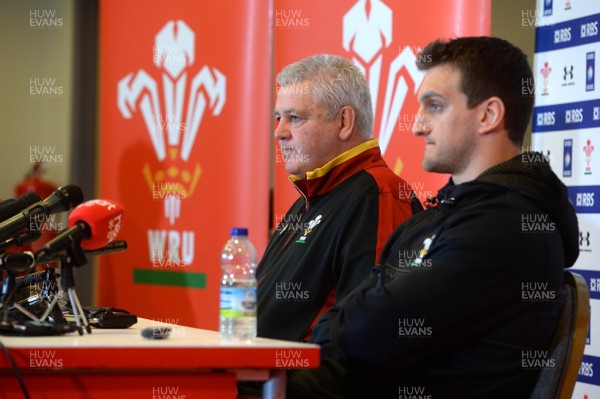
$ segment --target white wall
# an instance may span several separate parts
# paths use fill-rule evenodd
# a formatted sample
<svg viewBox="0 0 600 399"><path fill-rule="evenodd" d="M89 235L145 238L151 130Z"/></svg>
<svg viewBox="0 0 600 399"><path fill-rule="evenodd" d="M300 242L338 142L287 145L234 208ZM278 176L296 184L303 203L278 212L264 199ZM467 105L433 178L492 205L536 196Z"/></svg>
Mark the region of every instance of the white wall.
<svg viewBox="0 0 600 399"><path fill-rule="evenodd" d="M2 151L0 159L0 199L15 197L14 187L32 167L31 156L50 161L45 167L47 179L59 186L69 184L71 119L73 46L73 20L74 0L1 0L0 5L0 51L2 55L0 79L0 140Z"/></svg>
<svg viewBox="0 0 600 399"><path fill-rule="evenodd" d="M536 0L492 0L492 36L500 37L511 42L523 50L528 57L530 64L533 68L535 41L535 27L530 24L531 18L527 19L527 11L534 11L536 8ZM530 146L531 142L531 122L525 139L524 146Z"/></svg>

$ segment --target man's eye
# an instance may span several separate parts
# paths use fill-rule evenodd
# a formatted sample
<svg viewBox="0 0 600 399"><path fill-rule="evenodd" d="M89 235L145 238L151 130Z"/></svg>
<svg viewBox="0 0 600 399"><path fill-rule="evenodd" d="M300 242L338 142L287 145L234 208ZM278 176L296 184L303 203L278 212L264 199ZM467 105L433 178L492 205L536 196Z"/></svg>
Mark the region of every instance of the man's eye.
<svg viewBox="0 0 600 399"><path fill-rule="evenodd" d="M294 122L300 120L300 118L298 116L294 115L290 115L289 117L292 122Z"/></svg>
<svg viewBox="0 0 600 399"><path fill-rule="evenodd" d="M443 108L442 107L440 104L436 103L432 103L428 106L430 110L430 111L435 112L439 111Z"/></svg>

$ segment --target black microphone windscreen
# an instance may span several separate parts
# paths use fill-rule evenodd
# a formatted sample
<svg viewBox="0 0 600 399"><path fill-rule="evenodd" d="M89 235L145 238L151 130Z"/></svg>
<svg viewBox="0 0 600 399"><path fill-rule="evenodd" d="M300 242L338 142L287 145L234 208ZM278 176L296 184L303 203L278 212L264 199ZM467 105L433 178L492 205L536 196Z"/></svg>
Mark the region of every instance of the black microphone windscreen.
<svg viewBox="0 0 600 399"><path fill-rule="evenodd" d="M0 255L0 267L8 272L19 273L27 271L32 268L35 264L35 257L33 253L29 252L25 252L21 253L9 253Z"/></svg>
<svg viewBox="0 0 600 399"><path fill-rule="evenodd" d="M17 199L12 199L3 201L0 205L0 222L10 218L31 205L41 201L41 197L35 192L28 192L23 195Z"/></svg>
<svg viewBox="0 0 600 399"><path fill-rule="evenodd" d="M83 202L84 196L82 191L80 187L74 184L70 184L72 185L68 185L61 187L61 188L67 197L69 201L72 209L73 208L79 205Z"/></svg>
<svg viewBox="0 0 600 399"><path fill-rule="evenodd" d="M74 208L83 202L83 192L79 186L73 184L60 187L52 194L44 200L44 203L48 214L70 210Z"/></svg>

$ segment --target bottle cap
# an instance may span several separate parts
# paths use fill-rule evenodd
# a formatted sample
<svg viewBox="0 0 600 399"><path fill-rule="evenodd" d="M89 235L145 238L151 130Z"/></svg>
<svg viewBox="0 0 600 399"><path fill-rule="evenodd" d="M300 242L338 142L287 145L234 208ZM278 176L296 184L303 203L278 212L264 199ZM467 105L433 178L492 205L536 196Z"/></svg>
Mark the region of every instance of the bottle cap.
<svg viewBox="0 0 600 399"><path fill-rule="evenodd" d="M231 236L248 236L248 230L247 228L233 227L231 230Z"/></svg>

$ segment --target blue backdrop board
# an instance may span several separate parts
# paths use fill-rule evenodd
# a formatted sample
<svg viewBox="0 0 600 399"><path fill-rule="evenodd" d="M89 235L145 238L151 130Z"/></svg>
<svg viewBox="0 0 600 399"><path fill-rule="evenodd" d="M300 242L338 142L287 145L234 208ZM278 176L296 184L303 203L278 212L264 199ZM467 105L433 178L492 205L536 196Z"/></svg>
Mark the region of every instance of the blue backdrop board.
<svg viewBox="0 0 600 399"><path fill-rule="evenodd" d="M600 56L600 1L538 0L535 13L536 29L535 57L534 61L535 101L532 147L549 157L552 168L569 188L569 195L578 215L580 231L579 236L580 256L572 269L585 277L590 288L591 302L591 317L586 348L573 398L587 399L600 398L600 314L598 316L600 292L600 146L600 112L600 96L595 77L596 57Z"/></svg>

